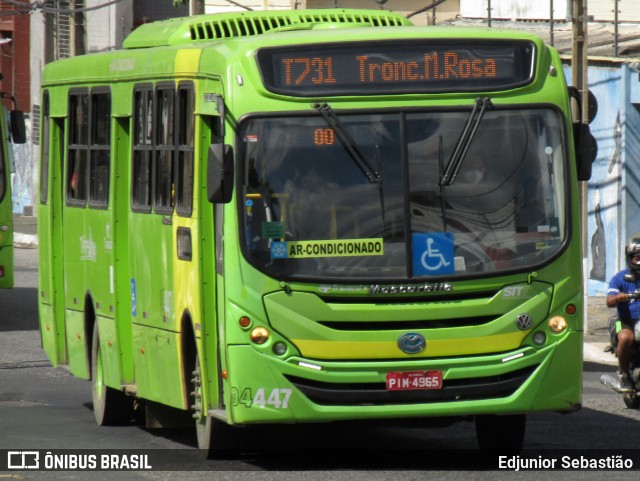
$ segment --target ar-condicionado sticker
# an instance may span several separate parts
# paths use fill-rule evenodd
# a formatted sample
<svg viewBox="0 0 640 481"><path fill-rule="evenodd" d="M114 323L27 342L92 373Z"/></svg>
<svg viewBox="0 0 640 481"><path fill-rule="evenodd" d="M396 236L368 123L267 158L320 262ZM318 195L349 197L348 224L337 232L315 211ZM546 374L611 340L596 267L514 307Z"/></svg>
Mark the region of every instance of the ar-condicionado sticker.
<svg viewBox="0 0 640 481"><path fill-rule="evenodd" d="M384 254L383 240L380 238L372 238L368 239L361 239L314 241L291 241L283 242L275 241L271 243L271 259L300 258L333 257L356 256L375 256Z"/></svg>

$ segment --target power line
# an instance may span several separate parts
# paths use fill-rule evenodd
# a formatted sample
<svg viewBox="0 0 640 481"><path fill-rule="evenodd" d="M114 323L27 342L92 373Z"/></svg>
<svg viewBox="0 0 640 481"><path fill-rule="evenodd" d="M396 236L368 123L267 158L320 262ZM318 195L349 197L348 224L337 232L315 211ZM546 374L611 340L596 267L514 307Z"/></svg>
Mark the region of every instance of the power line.
<svg viewBox="0 0 640 481"><path fill-rule="evenodd" d="M242 8L249 11L253 11L253 9L252 8L241 4L233 0L225 0L229 3L235 6Z"/></svg>
<svg viewBox="0 0 640 481"><path fill-rule="evenodd" d="M44 13L52 14L53 13L72 14L96 10L111 6L121 2L123 0L113 0L102 4L89 7L75 8L71 9L56 7L46 1L27 2L16 0L0 0L4 3L6 3L22 8L18 10L4 12L0 12L0 16L14 15L28 13L33 11L40 10Z"/></svg>
<svg viewBox="0 0 640 481"><path fill-rule="evenodd" d="M123 0L114 0L109 2L102 4L90 7L86 7L74 9L66 9L55 7L51 7L47 5L42 5L42 9L43 13L61 13L70 14L91 11L96 10L114 5L121 2ZM43 3L41 2L34 2L37 3Z"/></svg>
<svg viewBox="0 0 640 481"><path fill-rule="evenodd" d="M29 13L32 9L30 3L26 2L7 0L2 0L0 3L7 3L13 5L17 7L23 7L23 8L12 10L0 11L0 17L8 16L25 14Z"/></svg>
<svg viewBox="0 0 640 481"><path fill-rule="evenodd" d="M435 0L433 3L414 12L408 15L407 14L407 18L410 18L416 15L432 9L445 2L447 0Z"/></svg>

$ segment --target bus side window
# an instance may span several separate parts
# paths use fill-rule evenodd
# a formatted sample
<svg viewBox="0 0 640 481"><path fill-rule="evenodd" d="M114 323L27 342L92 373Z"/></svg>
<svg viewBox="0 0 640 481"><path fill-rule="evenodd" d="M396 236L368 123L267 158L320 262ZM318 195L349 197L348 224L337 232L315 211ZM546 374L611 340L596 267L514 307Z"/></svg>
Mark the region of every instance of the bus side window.
<svg viewBox="0 0 640 481"><path fill-rule="evenodd" d="M178 91L177 102L177 143L176 150L177 154L176 179L176 205L178 214L185 216L190 216L192 211L193 203L193 186L194 166L193 162L194 150L194 93L193 86L189 85L181 85Z"/></svg>
<svg viewBox="0 0 640 481"><path fill-rule="evenodd" d="M134 94L134 113L133 126L134 136L133 141L132 184L132 206L134 210L149 212L151 204L151 155L153 147L151 131L152 127L153 103L153 91L149 88L136 90Z"/></svg>
<svg viewBox="0 0 640 481"><path fill-rule="evenodd" d="M175 98L173 88L159 88L156 93L156 109L154 129L155 133L155 143L153 167L154 168L153 189L154 210L159 213L169 213L173 210L174 202L174 178L173 171L174 139L174 106Z"/></svg>
<svg viewBox="0 0 640 481"><path fill-rule="evenodd" d="M89 109L89 98L88 93L72 93L69 98L69 132L67 166L67 203L74 205L84 205L87 198L87 172Z"/></svg>
<svg viewBox="0 0 640 481"><path fill-rule="evenodd" d="M89 199L92 206L99 206L104 207L108 204L109 188L110 154L110 128L111 112L110 93L97 93L92 95L91 112L91 138L89 175L90 179L89 190Z"/></svg>
<svg viewBox="0 0 640 481"><path fill-rule="evenodd" d="M41 133L41 137L40 141L41 145L40 187L40 200L41 204L47 204L48 200L49 165L50 140L49 135L50 130L49 103L49 92L45 91L43 94L43 103L41 107L41 119L40 123Z"/></svg>

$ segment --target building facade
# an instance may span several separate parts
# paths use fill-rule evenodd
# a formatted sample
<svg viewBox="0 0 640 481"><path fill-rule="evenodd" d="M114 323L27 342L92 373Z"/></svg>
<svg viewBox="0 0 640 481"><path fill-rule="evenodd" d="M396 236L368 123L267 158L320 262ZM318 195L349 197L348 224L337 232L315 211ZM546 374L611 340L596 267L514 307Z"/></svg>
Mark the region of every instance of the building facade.
<svg viewBox="0 0 640 481"><path fill-rule="evenodd" d="M29 28L30 20L28 11L22 10L14 5L2 3L0 7L0 73L3 77L0 81L0 91L7 93L15 98L16 104L6 98L3 102L8 109L16 108L28 111L30 106L29 87L29 64L18 60L29 58L30 45Z"/></svg>

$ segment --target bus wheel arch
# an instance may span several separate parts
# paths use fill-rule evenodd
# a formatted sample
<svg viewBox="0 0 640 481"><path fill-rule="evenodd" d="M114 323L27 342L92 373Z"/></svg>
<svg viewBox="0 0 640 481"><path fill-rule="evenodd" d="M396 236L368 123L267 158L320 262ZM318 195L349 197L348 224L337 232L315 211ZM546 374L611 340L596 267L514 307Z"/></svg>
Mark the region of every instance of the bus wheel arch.
<svg viewBox="0 0 640 481"><path fill-rule="evenodd" d="M187 393L188 397L188 408L193 414L198 448L203 451L207 458L218 458L232 456L236 453L236 448L240 445L237 430L223 421L214 418L207 413L207 405L204 398L203 385L206 381L203 376L201 366L203 362L197 346L193 325L188 315L183 317L182 328L182 335L183 363L184 375L188 377Z"/></svg>
<svg viewBox="0 0 640 481"><path fill-rule="evenodd" d="M95 307L91 291L87 291L85 295L84 304L84 329L85 335L84 339L85 349L85 357L88 368L89 380L92 380L94 375L92 359L93 337L94 332L97 327L97 320Z"/></svg>
<svg viewBox="0 0 640 481"><path fill-rule="evenodd" d="M182 372L184 396L185 396L184 405L187 410L193 409L191 404L193 374L195 369L196 358L198 351L196 338L191 315L186 309L182 316L181 323L181 334Z"/></svg>
<svg viewBox="0 0 640 481"><path fill-rule="evenodd" d="M203 388L203 383L201 355L198 349L192 319L189 312L185 311L182 317L181 324L182 363L183 369L184 388L186 397L186 407L191 412L195 422L195 427L198 445L198 449L205 449L208 454L211 434L211 418L205 414L206 406Z"/></svg>

